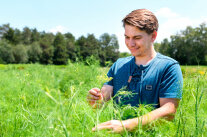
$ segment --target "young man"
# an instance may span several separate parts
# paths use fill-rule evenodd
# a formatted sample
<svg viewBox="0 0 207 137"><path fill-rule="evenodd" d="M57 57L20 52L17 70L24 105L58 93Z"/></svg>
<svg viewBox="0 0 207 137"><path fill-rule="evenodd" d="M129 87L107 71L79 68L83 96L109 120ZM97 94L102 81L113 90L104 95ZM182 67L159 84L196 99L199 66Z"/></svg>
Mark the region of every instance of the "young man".
<svg viewBox="0 0 207 137"><path fill-rule="evenodd" d="M131 131L138 126L139 122L143 125L147 124L155 120L163 117L172 118L175 113L181 97L183 81L182 77L182 73L178 62L173 59L160 54L155 52L153 44L157 36L158 24L157 18L155 16L151 11L144 9L139 9L133 11L129 14L123 19L123 25L125 29L125 43L133 56L119 59L113 64L108 73L108 76L114 78L103 85L102 89L94 88L89 91L88 98L89 103L93 106L95 102L99 100L108 101L112 97L118 93L121 88L125 87L125 89L134 93L134 96L130 98L125 98L120 101L117 100L117 103L131 104L133 106L139 106L139 104L148 104L152 105L155 109L149 113L140 117L125 120L121 121L117 120L113 120L102 123L93 128L94 132L96 130L109 129L115 132L121 132L125 130Z"/></svg>

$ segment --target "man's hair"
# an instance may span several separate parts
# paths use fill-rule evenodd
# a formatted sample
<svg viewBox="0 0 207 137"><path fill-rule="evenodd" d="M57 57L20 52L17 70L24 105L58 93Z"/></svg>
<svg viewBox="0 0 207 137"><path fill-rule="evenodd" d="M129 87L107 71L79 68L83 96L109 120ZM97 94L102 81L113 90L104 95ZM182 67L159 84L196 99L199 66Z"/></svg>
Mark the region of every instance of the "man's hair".
<svg viewBox="0 0 207 137"><path fill-rule="evenodd" d="M153 31L158 31L158 25L159 27L158 21L155 15L150 11L146 9L139 9L135 10L130 13L122 20L124 28L126 24L131 25L137 27L141 30L145 31L149 34L153 33Z"/></svg>

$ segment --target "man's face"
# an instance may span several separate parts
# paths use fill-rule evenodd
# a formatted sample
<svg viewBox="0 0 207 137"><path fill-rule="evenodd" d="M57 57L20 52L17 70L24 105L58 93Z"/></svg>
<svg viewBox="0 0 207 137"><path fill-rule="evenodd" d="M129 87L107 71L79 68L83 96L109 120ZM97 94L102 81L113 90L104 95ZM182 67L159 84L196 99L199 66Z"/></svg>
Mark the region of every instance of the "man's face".
<svg viewBox="0 0 207 137"><path fill-rule="evenodd" d="M142 31L136 27L131 25L127 25L126 23L125 28L125 43L128 48L133 56L137 57L141 57L145 56L150 53L150 52L152 48L153 42L156 37L156 35L154 38L154 32L153 34L149 34L144 31Z"/></svg>

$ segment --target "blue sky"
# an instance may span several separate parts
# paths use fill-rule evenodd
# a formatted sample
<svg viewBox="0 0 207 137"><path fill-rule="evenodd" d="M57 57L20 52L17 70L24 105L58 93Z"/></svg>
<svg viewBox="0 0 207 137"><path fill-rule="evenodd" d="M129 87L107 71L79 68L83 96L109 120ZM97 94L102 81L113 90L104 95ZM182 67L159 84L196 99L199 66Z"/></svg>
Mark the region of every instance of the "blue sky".
<svg viewBox="0 0 207 137"><path fill-rule="evenodd" d="M36 28L40 31L52 32L55 33L59 31L63 33L69 32L73 34L76 38L76 39L82 35L86 36L88 34L95 34L96 38L99 38L102 34L106 32L110 34L115 34L118 38L121 52L128 51L124 43L124 30L121 21L125 15L135 9L146 8L154 12L158 19L160 27L158 33L157 42L161 42L164 38L168 38L172 35L175 34L184 29L188 26L197 27L202 23L207 21L207 7L206 9L207 1L205 0L147 0L149 1L139 0L0 0L0 25L4 24L9 23L11 27L20 29L21 30L26 26L30 28Z"/></svg>

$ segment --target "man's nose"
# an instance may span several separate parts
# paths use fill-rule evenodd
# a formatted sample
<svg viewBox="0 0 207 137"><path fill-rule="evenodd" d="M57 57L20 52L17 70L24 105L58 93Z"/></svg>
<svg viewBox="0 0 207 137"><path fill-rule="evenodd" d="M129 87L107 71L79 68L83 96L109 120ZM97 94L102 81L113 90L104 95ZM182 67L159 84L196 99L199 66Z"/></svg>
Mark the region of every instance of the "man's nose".
<svg viewBox="0 0 207 137"><path fill-rule="evenodd" d="M135 46L135 42L132 38L130 41L129 39L129 45L130 47L134 47Z"/></svg>

